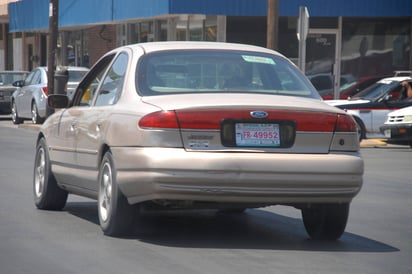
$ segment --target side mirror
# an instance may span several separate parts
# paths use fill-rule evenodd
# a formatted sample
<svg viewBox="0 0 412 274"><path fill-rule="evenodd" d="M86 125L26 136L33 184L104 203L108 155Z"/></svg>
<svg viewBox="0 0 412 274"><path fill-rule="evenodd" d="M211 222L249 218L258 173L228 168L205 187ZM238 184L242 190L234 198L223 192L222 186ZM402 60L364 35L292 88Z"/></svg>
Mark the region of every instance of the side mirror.
<svg viewBox="0 0 412 274"><path fill-rule="evenodd" d="M19 80L12 83L12 85L16 87L23 87L24 83L24 80Z"/></svg>
<svg viewBox="0 0 412 274"><path fill-rule="evenodd" d="M68 96L64 95L56 94L50 94L47 99L48 106L52 108L66 108L69 104L69 100Z"/></svg>

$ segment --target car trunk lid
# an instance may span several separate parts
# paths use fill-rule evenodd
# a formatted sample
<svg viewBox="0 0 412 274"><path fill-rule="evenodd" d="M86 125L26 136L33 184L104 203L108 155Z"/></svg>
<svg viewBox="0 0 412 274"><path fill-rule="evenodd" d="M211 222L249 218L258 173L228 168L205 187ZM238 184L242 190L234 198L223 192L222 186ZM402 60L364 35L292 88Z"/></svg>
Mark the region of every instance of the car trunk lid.
<svg viewBox="0 0 412 274"><path fill-rule="evenodd" d="M188 151L243 151L266 152L311 153L328 153L334 141L336 130L349 133L356 131L350 118L345 120L346 114L327 105L320 101L311 99L281 96L255 95L243 94L242 96L231 94L219 94L219 98L213 94L208 97L201 95L169 96L169 100L152 97L143 101L158 106L161 110L148 115L141 120L140 126L144 128L161 128L178 129L184 148Z"/></svg>

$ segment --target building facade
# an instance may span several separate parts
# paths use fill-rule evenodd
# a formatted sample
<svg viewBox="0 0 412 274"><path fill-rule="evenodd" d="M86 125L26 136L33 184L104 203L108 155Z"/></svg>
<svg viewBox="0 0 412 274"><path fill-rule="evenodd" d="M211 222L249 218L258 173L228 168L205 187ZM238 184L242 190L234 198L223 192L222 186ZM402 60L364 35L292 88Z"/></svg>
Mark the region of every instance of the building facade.
<svg viewBox="0 0 412 274"><path fill-rule="evenodd" d="M266 46L267 32L267 0L211 0L207 1L199 0L59 0L59 48L57 61L62 65L91 66L102 54L118 46L140 42L175 40L179 41L198 40L244 43ZM306 6L309 13L309 30L305 45L306 50L305 73L310 77L320 77L331 79L331 83L322 82L326 88L337 88L350 79L375 75L391 75L397 70L412 70L411 40L412 34L412 2L408 0L371 0L359 1L353 0L339 1L319 0L315 1L303 0L277 0L279 17L277 22L278 36L277 50L297 63L299 44L297 37L297 22L299 7ZM20 69L29 70L36 66L47 64L47 52L49 0L23 0L18 2L7 1L8 11L7 21L1 20L0 37L0 69Z"/></svg>

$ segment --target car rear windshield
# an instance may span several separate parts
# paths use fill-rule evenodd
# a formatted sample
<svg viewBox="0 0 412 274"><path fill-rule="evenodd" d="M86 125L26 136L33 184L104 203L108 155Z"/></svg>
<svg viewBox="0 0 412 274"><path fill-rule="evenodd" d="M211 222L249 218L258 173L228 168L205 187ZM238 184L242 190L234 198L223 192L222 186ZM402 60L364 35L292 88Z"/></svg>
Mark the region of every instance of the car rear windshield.
<svg viewBox="0 0 412 274"><path fill-rule="evenodd" d="M24 80L27 73L21 72L22 73L18 72L14 73L0 73L0 86L12 85L15 81Z"/></svg>
<svg viewBox="0 0 412 274"><path fill-rule="evenodd" d="M302 73L298 70L287 60L279 56L251 52L220 50L187 50L185 51L164 51L145 55L138 64L136 83L140 94L144 96L153 96L165 94L196 93L216 93L229 92L252 93L265 93L316 98L320 98L317 92Z"/></svg>
<svg viewBox="0 0 412 274"><path fill-rule="evenodd" d="M85 71L79 70L69 70L68 73L69 78L68 81L71 82L80 82L80 81L87 72L85 69Z"/></svg>

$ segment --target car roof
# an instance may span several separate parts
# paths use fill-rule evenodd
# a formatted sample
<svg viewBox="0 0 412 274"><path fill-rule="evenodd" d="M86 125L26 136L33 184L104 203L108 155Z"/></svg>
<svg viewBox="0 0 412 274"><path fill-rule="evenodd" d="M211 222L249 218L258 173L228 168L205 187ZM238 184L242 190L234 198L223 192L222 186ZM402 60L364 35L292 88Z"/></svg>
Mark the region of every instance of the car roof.
<svg viewBox="0 0 412 274"><path fill-rule="evenodd" d="M403 81L407 81L412 80L412 78L408 76L398 76L394 77L390 77L384 78L376 82L379 83L386 83L395 81L399 82Z"/></svg>
<svg viewBox="0 0 412 274"><path fill-rule="evenodd" d="M166 41L162 42L152 42L142 43L124 46L132 49L139 48L143 49L146 53L158 51L171 50L187 50L196 49L203 50L201 49L214 50L227 50L250 51L272 54L283 56L279 53L275 51L265 48L257 46L252 45L238 44L234 43L214 42L192 41Z"/></svg>

